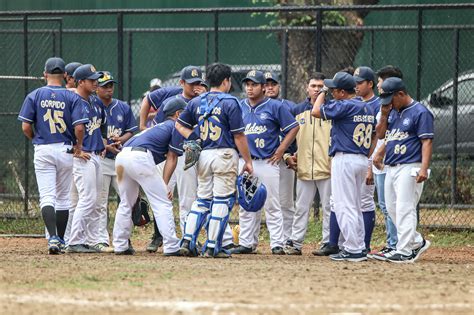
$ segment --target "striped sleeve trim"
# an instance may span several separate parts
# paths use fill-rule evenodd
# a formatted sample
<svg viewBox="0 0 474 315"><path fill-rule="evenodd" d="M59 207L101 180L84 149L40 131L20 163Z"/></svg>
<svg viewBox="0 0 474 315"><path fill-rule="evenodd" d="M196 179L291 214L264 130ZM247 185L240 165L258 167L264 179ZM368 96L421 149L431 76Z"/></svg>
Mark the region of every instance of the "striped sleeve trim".
<svg viewBox="0 0 474 315"><path fill-rule="evenodd" d="M285 131L289 129L291 129L297 126L298 124L297 120L296 122L295 120L294 122L290 124L284 128L280 129L281 131Z"/></svg>
<svg viewBox="0 0 474 315"><path fill-rule="evenodd" d="M420 138L432 138L434 135L434 133L424 133L417 136Z"/></svg>
<svg viewBox="0 0 474 315"><path fill-rule="evenodd" d="M83 118L85 119L80 119L73 122L72 124L75 125L81 123L85 123L89 122L89 119L87 118Z"/></svg>
<svg viewBox="0 0 474 315"><path fill-rule="evenodd" d="M177 121L181 124L187 127L192 128L194 127L190 124L186 122L179 118L178 119Z"/></svg>
<svg viewBox="0 0 474 315"><path fill-rule="evenodd" d="M171 145L168 146L176 152L179 152L181 155L184 151Z"/></svg>
<svg viewBox="0 0 474 315"><path fill-rule="evenodd" d="M33 123L33 120L31 120L27 118L22 116L18 116L18 119L25 122L32 123Z"/></svg>
<svg viewBox="0 0 474 315"><path fill-rule="evenodd" d="M133 127L125 130L125 132L127 132L136 130L139 128L136 126Z"/></svg>
<svg viewBox="0 0 474 315"><path fill-rule="evenodd" d="M245 126L242 127L237 129L230 130L231 133L236 133L241 132L245 130Z"/></svg>
<svg viewBox="0 0 474 315"><path fill-rule="evenodd" d="M148 101L155 110L159 110L158 109L156 105L153 101L150 96L150 93L149 95L148 93L147 98Z"/></svg>
<svg viewBox="0 0 474 315"><path fill-rule="evenodd" d="M320 106L320 111L323 113L324 117L323 119L326 120L328 120L324 109L324 105L322 106Z"/></svg>

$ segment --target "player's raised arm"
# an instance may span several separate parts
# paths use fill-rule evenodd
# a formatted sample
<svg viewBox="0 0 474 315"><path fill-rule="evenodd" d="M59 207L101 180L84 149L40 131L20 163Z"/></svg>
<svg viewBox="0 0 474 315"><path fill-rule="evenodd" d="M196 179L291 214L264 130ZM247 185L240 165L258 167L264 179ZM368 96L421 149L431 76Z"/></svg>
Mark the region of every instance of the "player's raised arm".
<svg viewBox="0 0 474 315"><path fill-rule="evenodd" d="M145 96L142 101L141 103L139 117L139 127L140 131L147 129L146 124L148 116L151 106L148 100L148 98L149 97Z"/></svg>

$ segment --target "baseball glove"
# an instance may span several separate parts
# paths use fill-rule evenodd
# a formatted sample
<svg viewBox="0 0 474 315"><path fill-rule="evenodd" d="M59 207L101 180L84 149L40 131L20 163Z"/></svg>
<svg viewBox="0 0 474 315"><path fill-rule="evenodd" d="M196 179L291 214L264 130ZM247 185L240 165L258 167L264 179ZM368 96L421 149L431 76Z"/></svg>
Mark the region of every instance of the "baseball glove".
<svg viewBox="0 0 474 315"><path fill-rule="evenodd" d="M150 217L148 213L149 204L147 203L149 202L144 199L142 199L139 195L137 199L137 200L132 210L132 220L134 225L137 226L142 226L150 222Z"/></svg>
<svg viewBox="0 0 474 315"><path fill-rule="evenodd" d="M185 154L185 161L184 170L186 170L193 166L197 163L199 159L200 153L202 151L200 138L197 140L189 140L185 141L183 145L183 149Z"/></svg>

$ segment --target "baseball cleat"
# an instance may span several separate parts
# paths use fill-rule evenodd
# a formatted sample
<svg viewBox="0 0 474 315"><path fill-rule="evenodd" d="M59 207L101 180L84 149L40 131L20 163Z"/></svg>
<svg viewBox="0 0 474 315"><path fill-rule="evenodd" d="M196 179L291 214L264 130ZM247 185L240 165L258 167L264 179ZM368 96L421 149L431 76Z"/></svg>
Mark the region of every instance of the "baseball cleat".
<svg viewBox="0 0 474 315"><path fill-rule="evenodd" d="M181 250L178 250L174 252L164 253L163 252L163 256L170 257L181 257L184 255L181 252Z"/></svg>
<svg viewBox="0 0 474 315"><path fill-rule="evenodd" d="M233 244L235 243L231 243L227 245L222 247L222 249L230 251L231 250L234 248L238 247L238 245Z"/></svg>
<svg viewBox="0 0 474 315"><path fill-rule="evenodd" d="M414 256L412 255L404 255L399 253L395 253L389 257L386 258L386 261L394 263L400 263L398 264L409 263L414 263Z"/></svg>
<svg viewBox="0 0 474 315"><path fill-rule="evenodd" d="M163 238L161 235L157 236L154 234L152 239L150 243L148 245L146 249L146 251L150 253L155 252L157 252L158 248L162 246L163 244Z"/></svg>
<svg viewBox="0 0 474 315"><path fill-rule="evenodd" d="M196 257L198 256L198 252L196 248L193 250L190 249L190 241L185 239L182 244L180 248L181 257L182 256L192 257Z"/></svg>
<svg viewBox="0 0 474 315"><path fill-rule="evenodd" d="M364 252L356 253L350 253L344 250L343 250L338 253L339 254L334 254L329 256L332 260L337 261L344 261L357 262L366 261L367 259L366 255Z"/></svg>
<svg viewBox="0 0 474 315"><path fill-rule="evenodd" d="M87 245L83 244L79 244L75 245L69 245L66 251L66 253L97 253L97 251L95 249L91 248Z"/></svg>
<svg viewBox="0 0 474 315"><path fill-rule="evenodd" d="M113 247L110 247L108 244L104 243L99 243L93 246L92 246L97 252L102 253L113 253L114 251Z"/></svg>
<svg viewBox="0 0 474 315"><path fill-rule="evenodd" d="M128 248L124 251L115 251L115 255L133 255L135 254L135 250L131 247Z"/></svg>
<svg viewBox="0 0 474 315"><path fill-rule="evenodd" d="M233 254L256 254L256 252L251 248L240 245L230 250L230 253Z"/></svg>
<svg viewBox="0 0 474 315"><path fill-rule="evenodd" d="M285 246L284 250L286 255L302 255L302 253L301 249L299 249L293 246Z"/></svg>
<svg viewBox="0 0 474 315"><path fill-rule="evenodd" d="M58 236L51 236L48 241L48 250L49 254L53 255L60 254L61 252L61 242Z"/></svg>
<svg viewBox="0 0 474 315"><path fill-rule="evenodd" d="M427 240L423 239L423 241L422 245L418 248L413 250L413 261L417 261L424 252L430 247L431 243L429 240Z"/></svg>
<svg viewBox="0 0 474 315"><path fill-rule="evenodd" d="M279 246L275 246L277 247L272 248L272 250L271 250L273 255L284 255L286 254L283 248Z"/></svg>
<svg viewBox="0 0 474 315"><path fill-rule="evenodd" d="M326 243L318 250L314 250L312 253L313 255L318 256L327 256L337 254L339 253L339 247L336 245L331 245L330 243Z"/></svg>

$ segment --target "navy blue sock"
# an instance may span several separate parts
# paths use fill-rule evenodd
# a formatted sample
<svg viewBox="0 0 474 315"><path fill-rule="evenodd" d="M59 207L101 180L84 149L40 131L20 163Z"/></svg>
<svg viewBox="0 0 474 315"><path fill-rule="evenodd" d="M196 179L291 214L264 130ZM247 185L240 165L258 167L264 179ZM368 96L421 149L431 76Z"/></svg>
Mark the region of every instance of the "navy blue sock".
<svg viewBox="0 0 474 315"><path fill-rule="evenodd" d="M375 224L375 211L372 211L368 212L363 212L364 227L365 233L364 241L365 243L366 249L370 249L370 245L371 239Z"/></svg>
<svg viewBox="0 0 474 315"><path fill-rule="evenodd" d="M340 227L339 227L335 213L336 212L331 211L330 216L330 222L329 241L330 245L337 246L339 241L340 231Z"/></svg>

